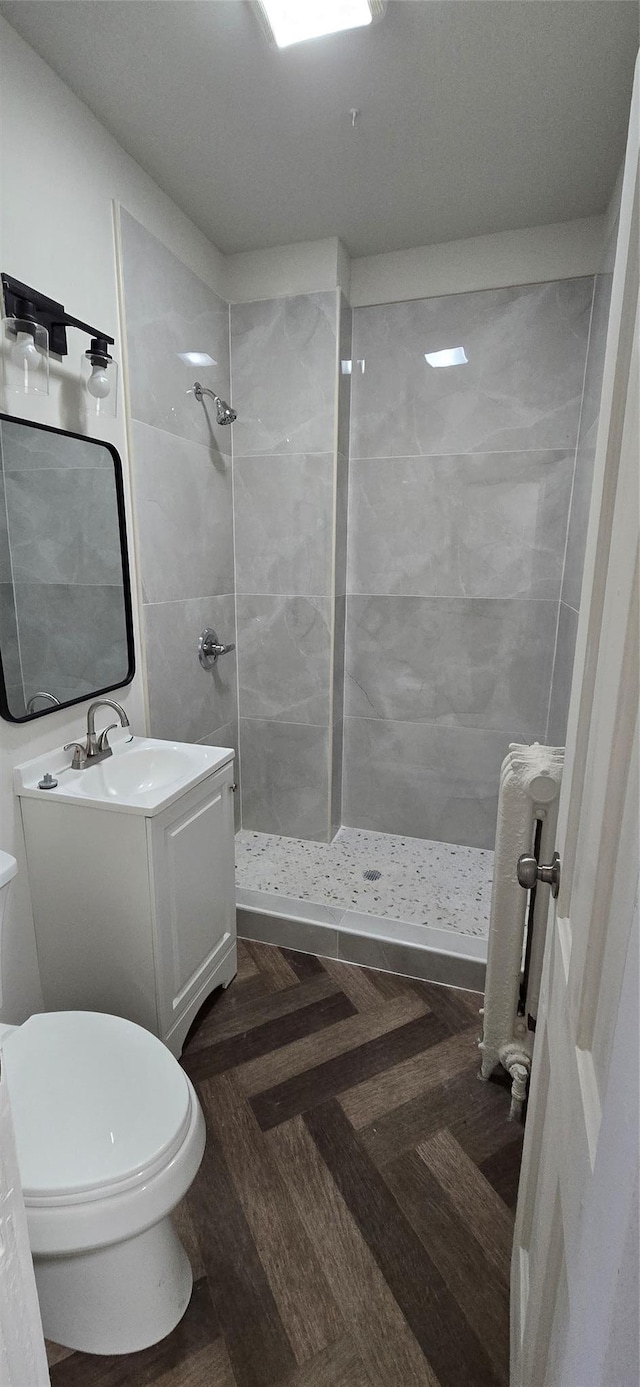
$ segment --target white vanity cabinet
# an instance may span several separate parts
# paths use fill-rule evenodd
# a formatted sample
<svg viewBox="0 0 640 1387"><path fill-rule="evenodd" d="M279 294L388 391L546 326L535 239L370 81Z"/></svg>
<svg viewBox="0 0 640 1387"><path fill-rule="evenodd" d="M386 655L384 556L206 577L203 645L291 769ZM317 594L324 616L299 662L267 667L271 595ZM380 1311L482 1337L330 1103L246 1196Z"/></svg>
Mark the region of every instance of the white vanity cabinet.
<svg viewBox="0 0 640 1387"><path fill-rule="evenodd" d="M161 1036L169 1042L176 1029L184 1039L184 1019L187 1014L190 1020L213 985L229 980L236 972L234 821L231 767L210 778L153 819L146 820L156 959L157 995ZM224 979L217 974L220 967L227 967Z"/></svg>
<svg viewBox="0 0 640 1387"><path fill-rule="evenodd" d="M236 972L233 770L232 753L226 752L227 761L157 809L99 804L97 800L19 789L45 1009L88 1009L120 1014L156 1033L177 1056L196 1012L212 989L229 983Z"/></svg>

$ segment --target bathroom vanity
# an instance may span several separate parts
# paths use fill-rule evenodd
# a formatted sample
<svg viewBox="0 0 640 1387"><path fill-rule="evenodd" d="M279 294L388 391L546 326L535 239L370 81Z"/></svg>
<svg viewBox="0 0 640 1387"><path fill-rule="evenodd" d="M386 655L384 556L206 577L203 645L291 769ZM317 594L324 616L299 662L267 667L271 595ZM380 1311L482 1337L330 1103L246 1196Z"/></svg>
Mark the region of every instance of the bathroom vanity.
<svg viewBox="0 0 640 1387"><path fill-rule="evenodd" d="M72 770L68 751L51 752L15 769L15 789L20 798L44 1004L47 1010L78 1009L115 1013L136 1022L158 1035L175 1055L179 1055L192 1020L208 994L219 985L227 986L236 973L233 782L233 750L142 738L122 739L109 759L86 770ZM57 782L51 789L39 788L47 774Z"/></svg>

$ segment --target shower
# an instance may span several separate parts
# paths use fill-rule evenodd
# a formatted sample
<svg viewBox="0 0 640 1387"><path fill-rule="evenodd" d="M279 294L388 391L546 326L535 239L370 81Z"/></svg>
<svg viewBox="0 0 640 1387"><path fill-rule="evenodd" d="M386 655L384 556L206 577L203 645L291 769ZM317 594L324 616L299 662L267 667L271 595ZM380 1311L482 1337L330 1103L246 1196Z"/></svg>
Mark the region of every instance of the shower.
<svg viewBox="0 0 640 1387"><path fill-rule="evenodd" d="M205 395L209 396L214 400L216 411L216 422L220 425L229 425L233 423L237 417L236 412L229 404L218 396L215 392L208 388L202 386L200 382L195 382L193 388L195 397L198 402L202 402Z"/></svg>

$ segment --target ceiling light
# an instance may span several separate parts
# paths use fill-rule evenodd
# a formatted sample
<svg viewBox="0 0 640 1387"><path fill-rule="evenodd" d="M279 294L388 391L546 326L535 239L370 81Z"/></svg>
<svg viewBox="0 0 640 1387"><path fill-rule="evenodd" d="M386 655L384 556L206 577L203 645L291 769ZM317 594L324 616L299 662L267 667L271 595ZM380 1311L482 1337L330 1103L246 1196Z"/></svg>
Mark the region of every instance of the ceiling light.
<svg viewBox="0 0 640 1387"><path fill-rule="evenodd" d="M215 366L217 363L210 355L204 352L193 351L177 353L179 357L186 365L201 366Z"/></svg>
<svg viewBox="0 0 640 1387"><path fill-rule="evenodd" d="M425 359L430 366L434 368L439 368L452 366L469 363L463 347L458 346L430 353L425 353Z"/></svg>
<svg viewBox="0 0 640 1387"><path fill-rule="evenodd" d="M368 25L385 10L381 0L258 0L258 9L268 26L268 32L280 49L305 40Z"/></svg>

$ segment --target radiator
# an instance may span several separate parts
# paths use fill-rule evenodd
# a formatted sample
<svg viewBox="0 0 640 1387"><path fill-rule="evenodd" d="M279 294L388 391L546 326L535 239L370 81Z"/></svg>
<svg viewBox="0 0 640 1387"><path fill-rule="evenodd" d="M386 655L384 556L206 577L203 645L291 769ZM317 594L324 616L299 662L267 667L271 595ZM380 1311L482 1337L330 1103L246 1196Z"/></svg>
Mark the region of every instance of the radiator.
<svg viewBox="0 0 640 1387"><path fill-rule="evenodd" d="M546 747L536 743L531 746L512 744L501 768L485 992L483 1015L481 1078L487 1080L500 1063L512 1077L510 1117L519 1118L526 1097L537 1011L549 902L549 886L540 883L529 893L518 884L516 863L521 853L532 853L542 863L550 862L554 851L559 796L565 748Z"/></svg>

